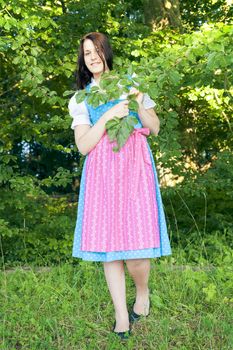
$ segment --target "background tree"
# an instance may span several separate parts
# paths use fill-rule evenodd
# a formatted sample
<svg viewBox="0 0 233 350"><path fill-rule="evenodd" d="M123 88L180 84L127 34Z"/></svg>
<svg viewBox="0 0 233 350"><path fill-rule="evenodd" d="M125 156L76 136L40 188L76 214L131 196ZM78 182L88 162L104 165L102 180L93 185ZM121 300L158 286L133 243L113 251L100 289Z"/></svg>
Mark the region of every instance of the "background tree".
<svg viewBox="0 0 233 350"><path fill-rule="evenodd" d="M181 24L180 7L179 0L144 0L144 7L145 23L149 26L154 30L159 28L161 29L168 26L172 28L180 28Z"/></svg>

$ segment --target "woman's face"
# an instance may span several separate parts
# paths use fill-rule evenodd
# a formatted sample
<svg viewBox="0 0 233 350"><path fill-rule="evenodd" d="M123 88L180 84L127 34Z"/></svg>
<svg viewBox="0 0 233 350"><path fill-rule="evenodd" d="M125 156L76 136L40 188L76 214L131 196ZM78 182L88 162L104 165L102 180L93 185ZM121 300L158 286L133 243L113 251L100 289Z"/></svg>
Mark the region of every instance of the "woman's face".
<svg viewBox="0 0 233 350"><path fill-rule="evenodd" d="M84 60L86 65L88 69L93 75L94 77L100 75L104 72L104 65L99 55L98 54L98 47L97 49L91 39L85 39L84 43L83 44L84 56ZM107 69L107 65L105 62L106 67Z"/></svg>

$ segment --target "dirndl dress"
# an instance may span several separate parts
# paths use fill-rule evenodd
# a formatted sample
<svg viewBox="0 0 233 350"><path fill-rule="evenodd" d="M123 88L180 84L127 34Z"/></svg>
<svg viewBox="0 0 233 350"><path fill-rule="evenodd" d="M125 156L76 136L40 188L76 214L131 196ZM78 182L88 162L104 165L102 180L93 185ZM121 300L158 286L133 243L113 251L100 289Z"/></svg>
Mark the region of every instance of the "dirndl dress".
<svg viewBox="0 0 233 350"><path fill-rule="evenodd" d="M158 179L155 164L151 150L146 137L150 132L149 128L144 128L137 113L130 111L130 115L136 116L138 123L124 146L116 154L112 149L116 143L110 141L106 132L94 148L86 155L82 171L79 193L78 203L77 218L74 235L72 256L83 260L105 262L121 260L144 258L152 258L170 255L171 251ZM92 125L94 125L105 112L121 100L118 99L99 106L95 108L85 102Z"/></svg>

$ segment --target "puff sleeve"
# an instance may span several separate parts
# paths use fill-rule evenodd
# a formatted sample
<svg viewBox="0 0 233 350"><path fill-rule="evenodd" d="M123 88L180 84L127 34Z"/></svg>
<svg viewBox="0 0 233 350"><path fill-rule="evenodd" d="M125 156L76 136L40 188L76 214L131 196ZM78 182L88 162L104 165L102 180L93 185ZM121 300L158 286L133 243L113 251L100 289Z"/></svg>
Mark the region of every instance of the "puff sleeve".
<svg viewBox="0 0 233 350"><path fill-rule="evenodd" d="M83 125L86 124L92 126L87 108L85 103L83 100L81 103L77 103L76 100L75 95L73 95L70 100L68 106L70 116L73 118L71 126L72 127L70 128L74 130L75 126L79 125Z"/></svg>
<svg viewBox="0 0 233 350"><path fill-rule="evenodd" d="M142 102L145 109L148 109L153 108L157 105L156 104L150 97L147 93L144 93L143 97L143 101Z"/></svg>
<svg viewBox="0 0 233 350"><path fill-rule="evenodd" d="M150 96L146 93L143 94L143 99L142 103L145 109L148 109L153 108L157 105L156 104L150 97ZM133 73L132 76L132 78L137 76L136 73ZM134 81L135 85L138 86L140 85Z"/></svg>

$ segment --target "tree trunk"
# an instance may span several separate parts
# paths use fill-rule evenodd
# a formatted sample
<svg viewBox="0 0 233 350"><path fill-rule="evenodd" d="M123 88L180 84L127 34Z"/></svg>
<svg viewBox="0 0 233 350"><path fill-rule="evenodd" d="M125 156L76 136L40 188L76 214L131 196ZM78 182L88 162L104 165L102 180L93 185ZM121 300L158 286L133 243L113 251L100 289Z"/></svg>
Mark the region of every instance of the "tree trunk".
<svg viewBox="0 0 233 350"><path fill-rule="evenodd" d="M62 11L64 15L67 11L66 5L64 0L61 0L62 10Z"/></svg>
<svg viewBox="0 0 233 350"><path fill-rule="evenodd" d="M179 4L179 0L144 0L144 9L145 23L149 26L154 30L163 28L169 26L172 28L181 28L181 21Z"/></svg>

